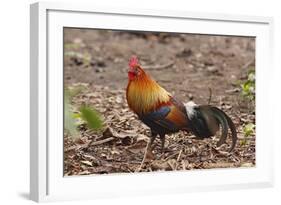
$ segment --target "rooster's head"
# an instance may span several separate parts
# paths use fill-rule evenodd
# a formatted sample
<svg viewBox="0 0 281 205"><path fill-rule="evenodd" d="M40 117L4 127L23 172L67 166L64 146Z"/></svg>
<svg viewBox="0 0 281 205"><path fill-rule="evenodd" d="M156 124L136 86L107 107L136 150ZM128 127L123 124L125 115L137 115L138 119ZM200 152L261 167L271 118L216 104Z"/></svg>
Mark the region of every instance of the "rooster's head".
<svg viewBox="0 0 281 205"><path fill-rule="evenodd" d="M132 81L138 79L141 75L145 73L143 69L141 67L136 56L132 56L129 62L129 66L128 75L129 80Z"/></svg>

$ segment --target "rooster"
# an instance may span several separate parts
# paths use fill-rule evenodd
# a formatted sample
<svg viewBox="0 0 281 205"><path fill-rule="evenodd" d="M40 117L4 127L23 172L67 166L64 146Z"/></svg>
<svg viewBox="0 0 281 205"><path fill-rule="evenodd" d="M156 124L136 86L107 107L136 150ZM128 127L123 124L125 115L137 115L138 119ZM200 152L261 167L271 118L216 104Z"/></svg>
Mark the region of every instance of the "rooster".
<svg viewBox="0 0 281 205"><path fill-rule="evenodd" d="M139 63L137 57L133 56L129 62L128 79L128 83L126 91L126 96L128 105L131 110L138 115L139 119L151 129L151 137L148 146L152 151L151 146L158 135L159 135L161 142L161 150L163 153L166 134L175 133L181 130L193 133L197 139L204 139L215 135L221 125L221 135L220 139L217 143L217 146L220 146L226 142L229 128L231 130L232 142L229 152L233 150L236 144L237 138L236 127L228 115L217 107L209 105L197 105L193 102L185 103L180 102L146 73Z"/></svg>

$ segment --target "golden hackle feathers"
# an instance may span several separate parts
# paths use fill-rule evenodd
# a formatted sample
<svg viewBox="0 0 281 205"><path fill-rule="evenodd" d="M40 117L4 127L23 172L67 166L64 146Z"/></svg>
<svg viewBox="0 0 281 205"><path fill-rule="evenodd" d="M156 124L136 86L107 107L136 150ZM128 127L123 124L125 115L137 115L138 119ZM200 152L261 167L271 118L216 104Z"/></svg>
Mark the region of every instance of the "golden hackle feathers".
<svg viewBox="0 0 281 205"><path fill-rule="evenodd" d="M134 80L133 81L129 81L127 88L127 99L129 107L135 112L139 114L144 114L150 111L156 110L158 106L169 103L171 96L169 92L168 92L163 88L142 70L141 74Z"/></svg>

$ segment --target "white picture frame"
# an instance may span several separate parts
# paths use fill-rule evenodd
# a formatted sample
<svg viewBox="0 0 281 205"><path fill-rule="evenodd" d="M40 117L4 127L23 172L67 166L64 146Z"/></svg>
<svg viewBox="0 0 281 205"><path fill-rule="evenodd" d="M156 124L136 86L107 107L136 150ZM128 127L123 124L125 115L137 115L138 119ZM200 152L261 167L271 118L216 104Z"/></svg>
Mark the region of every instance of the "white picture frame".
<svg viewBox="0 0 281 205"><path fill-rule="evenodd" d="M93 5L61 3L43 3L31 4L30 27L30 62L31 66L30 101L31 114L30 143L30 198L35 201L71 200L76 199L93 199L103 197L127 196L145 194L156 194L195 191L215 190L273 186L273 132L269 125L273 110L264 108L270 108L270 78L272 69L273 27L273 19L269 17L248 16L174 11L163 11L117 8L97 8ZM63 86L62 82L63 76L63 37L62 32L64 27L96 28L111 29L157 31L168 31L188 33L251 36L256 36L256 87L257 91L256 106L257 119L256 164L256 168L247 168L200 170L192 171L103 175L97 176L85 176L63 177Z"/></svg>

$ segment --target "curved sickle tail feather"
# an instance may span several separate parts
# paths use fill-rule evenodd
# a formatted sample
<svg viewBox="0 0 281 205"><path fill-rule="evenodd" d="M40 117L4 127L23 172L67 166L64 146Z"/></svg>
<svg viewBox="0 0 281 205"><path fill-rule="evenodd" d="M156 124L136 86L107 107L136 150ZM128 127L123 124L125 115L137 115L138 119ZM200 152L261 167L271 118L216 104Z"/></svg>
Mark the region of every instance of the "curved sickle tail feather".
<svg viewBox="0 0 281 205"><path fill-rule="evenodd" d="M229 150L230 153L235 147L237 140L237 133L236 128L233 122L230 118L230 117L226 115L227 120L231 131L232 139L232 144Z"/></svg>
<svg viewBox="0 0 281 205"><path fill-rule="evenodd" d="M230 153L234 148L236 144L237 140L237 134L236 129L234 124L228 115L217 107L209 106L210 105L196 106L197 105L190 106L186 105L187 114L189 119L191 130L196 137L200 139L208 138L209 137L214 136L221 126L221 136L217 144L218 147L225 143L228 135L228 129L232 130L231 131L232 140L232 144L229 150Z"/></svg>
<svg viewBox="0 0 281 205"><path fill-rule="evenodd" d="M237 134L235 126L233 122L229 116L224 112L218 108L216 107L211 107L212 111L213 111L214 115L219 122L222 127L222 134L220 139L217 144L217 146L220 146L226 142L228 132L228 128L230 128L231 132L232 140L231 148L230 146L229 152L231 152L234 148L236 144L237 140Z"/></svg>

